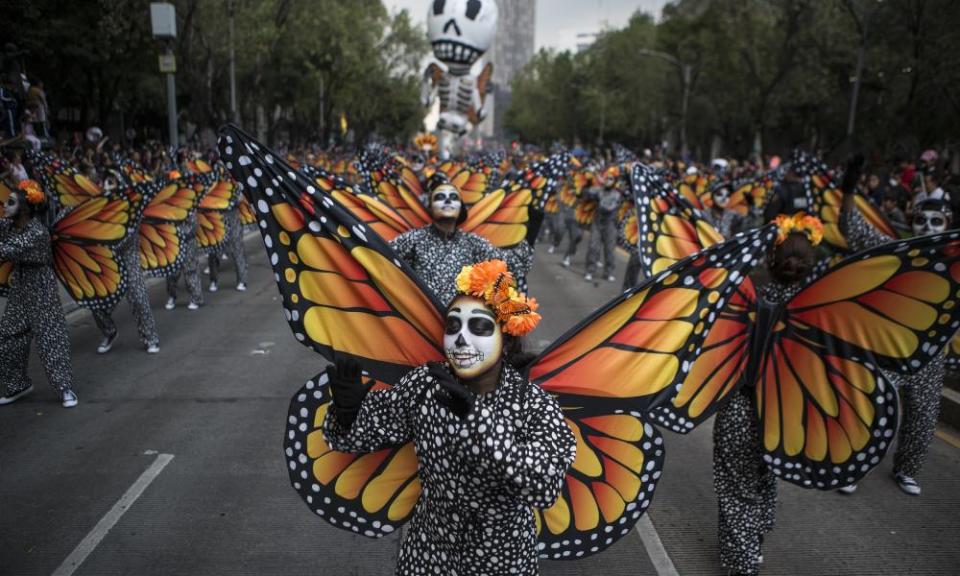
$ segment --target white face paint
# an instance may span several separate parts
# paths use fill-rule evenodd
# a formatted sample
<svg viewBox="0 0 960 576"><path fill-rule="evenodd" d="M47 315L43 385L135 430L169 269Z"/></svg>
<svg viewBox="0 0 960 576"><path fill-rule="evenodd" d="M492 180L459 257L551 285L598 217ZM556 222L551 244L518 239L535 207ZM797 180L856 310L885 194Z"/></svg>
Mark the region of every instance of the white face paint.
<svg viewBox="0 0 960 576"><path fill-rule="evenodd" d="M478 377L497 365L501 358L503 345L501 329L493 314L480 300L467 296L458 296L451 305L447 312L445 320L445 331L443 339L445 354L454 373L460 378L469 379Z"/></svg>
<svg viewBox="0 0 960 576"><path fill-rule="evenodd" d="M432 45L434 54L437 59L448 64L472 64L491 46L495 36L498 16L498 7L495 0L433 0L430 4L427 17L428 35Z"/></svg>
<svg viewBox="0 0 960 576"><path fill-rule="evenodd" d="M728 188L724 187L716 190L712 193L712 197L715 205L721 208L725 208L729 204L730 200L730 192Z"/></svg>
<svg viewBox="0 0 960 576"><path fill-rule="evenodd" d="M458 218L462 205L459 191L454 187L450 185L440 185L431 194L431 214L435 220L454 219Z"/></svg>
<svg viewBox="0 0 960 576"><path fill-rule="evenodd" d="M20 199L18 193L11 193L3 205L4 210L3 215L6 218L12 219L19 213L20 207Z"/></svg>
<svg viewBox="0 0 960 576"><path fill-rule="evenodd" d="M946 230L949 223L947 217L944 213L937 210L925 210L914 214L912 222L912 228L915 236L920 236L941 233Z"/></svg>

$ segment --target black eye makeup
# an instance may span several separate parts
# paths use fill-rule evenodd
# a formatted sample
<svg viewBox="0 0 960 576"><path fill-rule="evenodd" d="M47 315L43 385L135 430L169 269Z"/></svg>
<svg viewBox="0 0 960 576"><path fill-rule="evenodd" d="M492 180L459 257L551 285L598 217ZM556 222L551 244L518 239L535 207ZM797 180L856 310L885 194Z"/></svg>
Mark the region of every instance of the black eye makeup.
<svg viewBox="0 0 960 576"><path fill-rule="evenodd" d="M450 335L459 333L462 327L462 323L461 318L457 316L451 315L446 318L445 323L445 334Z"/></svg>
<svg viewBox="0 0 960 576"><path fill-rule="evenodd" d="M470 318L468 322L468 328L471 333L476 336L487 337L493 335L495 328L494 322L491 319L483 317L477 317L473 318Z"/></svg>

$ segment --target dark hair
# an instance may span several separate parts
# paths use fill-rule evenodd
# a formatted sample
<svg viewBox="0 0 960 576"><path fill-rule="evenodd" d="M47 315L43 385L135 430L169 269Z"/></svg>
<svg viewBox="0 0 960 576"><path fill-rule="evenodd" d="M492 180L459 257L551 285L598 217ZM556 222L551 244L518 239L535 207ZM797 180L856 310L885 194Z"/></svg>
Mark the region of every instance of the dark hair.
<svg viewBox="0 0 960 576"><path fill-rule="evenodd" d="M523 372L531 361L536 358L535 354L524 351L524 339L521 337L503 334L503 359L519 371Z"/></svg>
<svg viewBox="0 0 960 576"><path fill-rule="evenodd" d="M772 277L779 282L790 284L802 281L812 270L816 262L816 253L813 246L803 233L793 232L782 243L775 246L770 255L769 269Z"/></svg>

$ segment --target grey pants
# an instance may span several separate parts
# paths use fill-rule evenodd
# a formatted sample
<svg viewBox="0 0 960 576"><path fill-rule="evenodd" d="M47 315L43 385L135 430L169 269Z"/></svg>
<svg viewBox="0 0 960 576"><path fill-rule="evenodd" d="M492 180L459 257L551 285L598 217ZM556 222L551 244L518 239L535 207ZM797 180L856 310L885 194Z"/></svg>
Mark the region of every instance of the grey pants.
<svg viewBox="0 0 960 576"><path fill-rule="evenodd" d="M198 271L198 249L196 233L196 214L192 214L182 225L184 229L184 244L181 248L183 252L183 263L180 269L172 275L166 277L167 294L171 298L177 298L177 285L179 277L183 275L185 279L185 283L190 296L190 302L201 306L204 301Z"/></svg>
<svg viewBox="0 0 960 576"><path fill-rule="evenodd" d="M631 250L622 286L623 291L629 290L639 283L642 269L641 267L641 263L637 249L635 248Z"/></svg>
<svg viewBox="0 0 960 576"><path fill-rule="evenodd" d="M243 232L238 211L235 209L225 214L226 238L223 245L222 252L228 255L234 262L236 274L237 284L242 283L246 284L248 267L246 262L243 241ZM211 282L219 282L220 253L213 252L208 255L208 262Z"/></svg>
<svg viewBox="0 0 960 576"><path fill-rule="evenodd" d="M129 304L136 322L140 339L144 346L159 345L159 336L149 299L143 275L139 263L139 254L137 242L133 241L125 244L121 249L121 253L128 276L125 296ZM116 324L112 317L112 311L105 311L93 310L92 314L96 324L105 337L117 333Z"/></svg>
<svg viewBox="0 0 960 576"><path fill-rule="evenodd" d="M586 271L591 274L596 272L600 265L601 251L603 258L603 270L605 275L614 275L615 261L614 249L616 245L616 221L615 212L608 212L598 211L592 226L586 259Z"/></svg>

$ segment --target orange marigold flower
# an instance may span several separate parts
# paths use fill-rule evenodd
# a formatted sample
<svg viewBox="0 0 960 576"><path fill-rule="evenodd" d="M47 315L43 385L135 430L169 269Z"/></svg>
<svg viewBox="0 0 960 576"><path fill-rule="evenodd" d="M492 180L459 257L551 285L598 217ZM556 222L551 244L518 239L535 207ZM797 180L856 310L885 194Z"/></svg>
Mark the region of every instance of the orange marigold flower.
<svg viewBox="0 0 960 576"><path fill-rule="evenodd" d="M25 193L25 196L28 203L34 205L42 203L45 197L41 187L35 180L27 179L18 183L18 188Z"/></svg>

